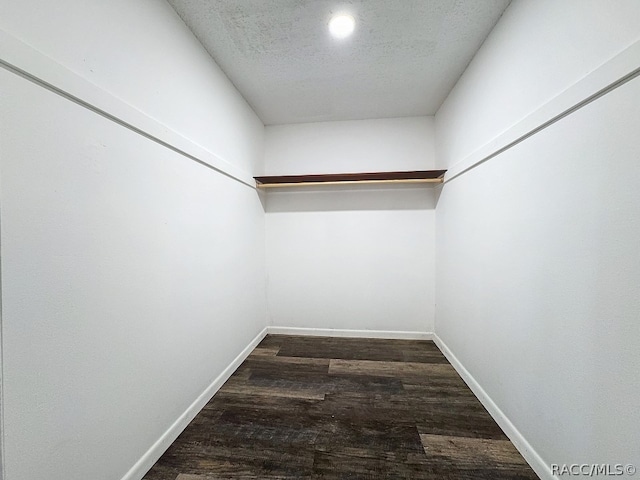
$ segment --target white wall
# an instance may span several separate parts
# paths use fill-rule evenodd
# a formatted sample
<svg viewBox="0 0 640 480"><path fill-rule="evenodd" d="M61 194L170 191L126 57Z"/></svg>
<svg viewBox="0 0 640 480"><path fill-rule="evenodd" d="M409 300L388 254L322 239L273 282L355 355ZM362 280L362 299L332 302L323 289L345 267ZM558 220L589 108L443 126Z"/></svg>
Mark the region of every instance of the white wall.
<svg viewBox="0 0 640 480"><path fill-rule="evenodd" d="M513 0L437 114L436 130L438 166L445 169L452 166L547 102L637 40L640 17L637 0L616 0L608 3L598 0Z"/></svg>
<svg viewBox="0 0 640 480"><path fill-rule="evenodd" d="M265 161L264 166L266 175L308 174L338 173L397 170L421 170L432 168L435 163L433 121L433 117L409 117L400 118L334 122L324 122L290 125L268 126L265 130Z"/></svg>
<svg viewBox="0 0 640 480"><path fill-rule="evenodd" d="M640 388L637 383L640 333L638 326L640 271L638 248L640 208L637 127L640 121L640 82L637 78L445 184L437 206L437 249L436 332L513 426L529 459L547 479L551 463L639 463ZM606 61L640 39L640 5L636 2L514 1L436 116L439 160L451 166Z"/></svg>
<svg viewBox="0 0 640 480"><path fill-rule="evenodd" d="M155 0L138 0L134 2L123 0L97 1L61 0L54 3L41 0L22 0L18 2L0 0L0 28L85 78L231 163L251 172L259 172L263 158L262 123L168 3Z"/></svg>
<svg viewBox="0 0 640 480"><path fill-rule="evenodd" d="M434 190L426 187L331 187L326 186L282 191L266 193L267 231L268 308L271 325L291 327L333 329L431 332L433 327L434 249ZM267 174L305 174L430 169L434 163L433 119L429 117L405 118L274 126L265 128L265 168Z"/></svg>
<svg viewBox="0 0 640 480"><path fill-rule="evenodd" d="M121 479L266 325L264 278L264 210L254 189L177 153L13 73L0 68L0 146L2 282L3 397L6 480ZM90 1L3 2L0 27L130 104L243 169L256 171L261 161L263 126L171 9L162 2ZM128 478L140 478L144 472L132 469Z"/></svg>

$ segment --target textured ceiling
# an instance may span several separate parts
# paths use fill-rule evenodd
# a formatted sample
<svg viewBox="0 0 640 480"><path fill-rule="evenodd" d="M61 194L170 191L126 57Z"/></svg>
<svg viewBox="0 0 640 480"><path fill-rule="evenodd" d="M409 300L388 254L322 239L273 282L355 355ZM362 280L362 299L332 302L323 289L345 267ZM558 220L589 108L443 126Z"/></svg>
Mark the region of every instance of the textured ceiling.
<svg viewBox="0 0 640 480"><path fill-rule="evenodd" d="M425 115L433 116L509 3L509 0L362 0L340 1L316 0L168 0L171 4L254 109L265 124L272 124ZM332 39L328 31L329 20L334 13L350 13L356 20L356 30L351 37L341 40Z"/></svg>

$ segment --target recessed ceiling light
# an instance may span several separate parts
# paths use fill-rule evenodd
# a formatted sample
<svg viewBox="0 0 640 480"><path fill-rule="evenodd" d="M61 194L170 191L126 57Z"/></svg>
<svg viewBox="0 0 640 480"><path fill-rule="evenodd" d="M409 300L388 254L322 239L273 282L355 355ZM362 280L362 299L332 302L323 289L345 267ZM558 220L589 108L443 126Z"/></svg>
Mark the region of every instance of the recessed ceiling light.
<svg viewBox="0 0 640 480"><path fill-rule="evenodd" d="M329 23L329 30L333 36L340 39L345 38L351 34L354 30L355 24L355 20L353 16L344 14L333 16Z"/></svg>

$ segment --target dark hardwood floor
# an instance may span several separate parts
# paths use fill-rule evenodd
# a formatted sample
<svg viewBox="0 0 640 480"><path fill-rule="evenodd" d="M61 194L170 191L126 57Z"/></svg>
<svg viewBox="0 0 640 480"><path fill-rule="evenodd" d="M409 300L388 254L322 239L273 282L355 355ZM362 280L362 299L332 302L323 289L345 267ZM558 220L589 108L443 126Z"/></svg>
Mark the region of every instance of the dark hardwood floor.
<svg viewBox="0 0 640 480"><path fill-rule="evenodd" d="M534 479L538 478L435 345L429 341L417 341L268 335L147 474L144 480L283 479L408 479L469 480Z"/></svg>

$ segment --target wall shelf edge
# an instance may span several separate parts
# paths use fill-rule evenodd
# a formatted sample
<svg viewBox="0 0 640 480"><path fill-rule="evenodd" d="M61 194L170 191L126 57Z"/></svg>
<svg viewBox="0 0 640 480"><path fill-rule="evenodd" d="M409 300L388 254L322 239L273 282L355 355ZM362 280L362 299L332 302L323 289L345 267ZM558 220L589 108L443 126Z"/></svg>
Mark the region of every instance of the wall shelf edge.
<svg viewBox="0 0 640 480"><path fill-rule="evenodd" d="M417 171L376 172L358 173L323 174L301 175L259 176L254 177L257 189L287 188L292 187L332 185L383 184L420 184L433 185L443 183L446 170L423 170Z"/></svg>

